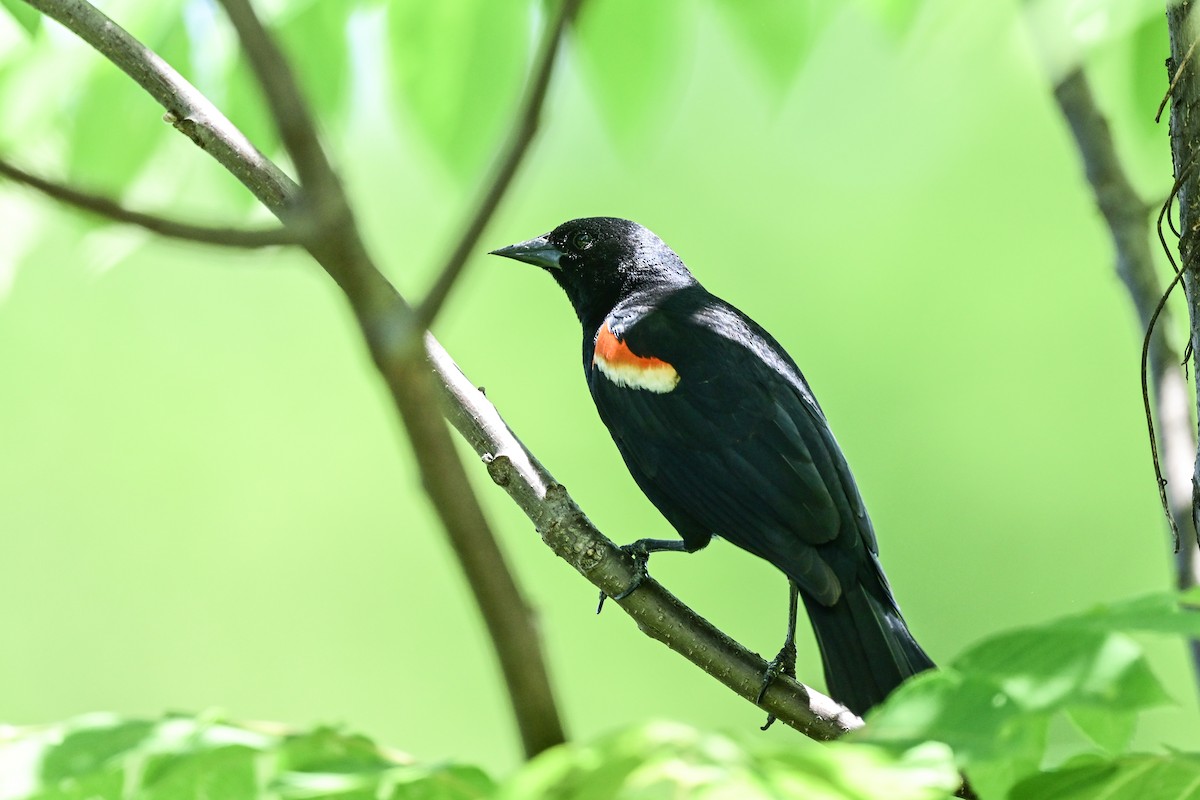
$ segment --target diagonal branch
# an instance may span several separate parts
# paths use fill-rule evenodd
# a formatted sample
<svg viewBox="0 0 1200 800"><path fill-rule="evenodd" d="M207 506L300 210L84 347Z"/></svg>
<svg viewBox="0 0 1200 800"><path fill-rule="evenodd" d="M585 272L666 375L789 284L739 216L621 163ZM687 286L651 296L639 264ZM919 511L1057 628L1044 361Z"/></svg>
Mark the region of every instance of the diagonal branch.
<svg viewBox="0 0 1200 800"><path fill-rule="evenodd" d="M1053 92L1063 115L1070 126L1098 206L1108 226L1116 254L1116 272L1128 291L1142 330L1148 330L1163 294L1163 287L1156 270L1150 244L1150 208L1137 194L1122 166L1106 119L1098 108L1083 70L1077 68L1060 81ZM1154 388L1154 417L1159 421L1158 449L1162 454L1166 483L1161 489L1175 528L1181 533L1175 555L1177 589L1187 589L1200 583L1200 555L1192 519L1190 480L1197 443L1192 433L1186 380L1181 367L1181 355L1168 336L1173 329L1166 306L1159 311L1157 329L1150 341L1150 375ZM1200 642L1193 640L1190 647L1195 674L1200 680Z"/></svg>
<svg viewBox="0 0 1200 800"><path fill-rule="evenodd" d="M431 336L426 337L428 360L416 371L394 335L405 327L407 306L353 242L342 239L311 244L310 251L346 293L355 310L377 364L404 415L428 409L422 387L437 382L447 416L489 465L489 473L525 512L551 547L602 591L617 595L634 577L631 560L592 526L567 493L539 466L505 424L492 404L468 381ZM298 188L279 168L260 154L216 108L161 59L84 0L24 0L66 26L125 71L176 119L175 125L247 186L268 209L287 222L298 200ZM651 580L619 604L646 634L660 640L746 699L756 696L766 664L762 658L726 637ZM833 739L861 725L861 720L831 699L789 678L781 677L772 684L761 707L814 739ZM437 438L444 428L423 423L409 428ZM401 398L407 379L420 380L425 380L412 395ZM432 465L421 463L426 476ZM319 240L330 236L326 227Z"/></svg>
<svg viewBox="0 0 1200 800"><path fill-rule="evenodd" d="M414 327L422 331L429 327L444 303L462 271L471 252L476 248L478 240L507 190L537 131L557 52L566 29L577 14L581 0L562 0L556 16L547 29L538 52L527 89L518 114L518 122L501 156L493 177L489 180L463 233L428 294L417 308Z"/></svg>
<svg viewBox="0 0 1200 800"><path fill-rule="evenodd" d="M128 209L113 199L84 191L36 176L0 158L0 175L22 185L29 187L65 204L106 218L115 222L133 225L165 237L206 244L249 249L301 243L296 231L284 227L256 230L203 226Z"/></svg>
<svg viewBox="0 0 1200 800"><path fill-rule="evenodd" d="M530 518L544 542L593 584L611 597L619 595L636 577L630 558L593 525L569 494L511 431L497 410L466 377L430 333L425 336L431 366L444 383L443 406L448 418L485 463L491 477ZM678 652L739 695L753 702L759 691L766 662L700 617L649 576L635 592L616 602L635 620L642 632ZM769 688L762 707L812 739L831 740L862 726L862 720L832 699L788 677L780 675Z"/></svg>

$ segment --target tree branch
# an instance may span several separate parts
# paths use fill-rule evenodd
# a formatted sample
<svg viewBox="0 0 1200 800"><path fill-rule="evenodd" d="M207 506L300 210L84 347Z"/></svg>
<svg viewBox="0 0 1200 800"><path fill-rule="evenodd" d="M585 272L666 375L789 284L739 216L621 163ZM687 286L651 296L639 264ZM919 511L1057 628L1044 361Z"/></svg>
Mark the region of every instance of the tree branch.
<svg viewBox="0 0 1200 800"><path fill-rule="evenodd" d="M64 204L101 216L118 223L133 225L165 237L211 245L250 249L274 246L299 244L300 240L295 231L283 227L255 230L203 226L128 209L113 199L83 191L36 176L0 158L0 175L20 184L38 191Z"/></svg>
<svg viewBox="0 0 1200 800"><path fill-rule="evenodd" d="M1149 241L1149 207L1140 199L1123 169L1107 123L1095 102L1087 78L1078 69L1062 80L1055 89L1056 100L1072 131L1098 204L1110 231L1116 254L1116 272L1126 287L1142 327L1145 331L1164 290L1157 274ZM1197 551L1190 507L1190 495L1186 488L1196 445L1192 434L1180 354L1168 337L1173 328L1167 308L1160 313L1158 329L1151 343L1151 371L1156 392L1157 417L1163 426L1160 437L1167 475L1174 490L1168 493L1170 511L1180 531L1189 533L1189 547L1181 547L1178 555L1183 567L1180 571L1180 589L1196 585L1197 579L1194 567Z"/></svg>
<svg viewBox="0 0 1200 800"><path fill-rule="evenodd" d="M222 0L267 98L268 104L302 181L302 195L324 224L309 250L334 276L340 276L373 356L390 389L409 436L421 473L424 487L439 516L487 626L501 666L526 753L530 757L565 740L534 622L458 457L443 418L437 411L436 393L419 341L409 347L386 338L398 320L408 319L412 312L373 264L358 233L348 201L320 145L313 120L289 66L246 0Z"/></svg>
<svg viewBox="0 0 1200 800"><path fill-rule="evenodd" d="M328 227L308 249L344 290L355 310L376 362L409 428L427 486L440 487L458 482L460 476L441 473L417 435L440 442L445 426L429 424L424 380L438 379L449 419L490 463L489 471L523 509L552 548L602 590L616 594L634 578L629 558L594 528L564 490L542 469L505 425L494 407L471 385L431 336L426 337L429 365L415 371L401 344L408 319L406 304L371 263L354 236L327 242ZM297 186L247 142L226 118L168 65L94 8L81 0L25 0L70 29L130 75L179 121L174 124L248 187L274 213L287 223L299 199ZM767 663L711 626L651 580L619 604L645 632L668 645L748 700L756 694ZM861 720L834 701L784 676L769 689L762 708L814 739L831 739L861 725ZM454 496L449 510L438 504L439 514L448 514L465 496Z"/></svg>
<svg viewBox="0 0 1200 800"><path fill-rule="evenodd" d="M1157 273L1150 244L1150 207L1138 196L1121 163L1106 119L1098 108L1083 69L1077 68L1059 82L1053 93L1072 132L1098 206L1108 226L1116 254L1116 272L1128 291L1142 330L1147 332L1164 290ZM1187 489L1197 442L1192 433L1186 382L1178 349L1170 341L1172 326L1166 306L1160 312L1150 346L1150 375L1154 388L1154 417L1159 421L1158 450L1162 455L1166 484L1161 490L1176 530L1182 534L1175 552L1176 585L1181 591L1200 583L1200 555L1192 519L1191 494ZM1190 641L1194 674L1200 681L1200 641Z"/></svg>
<svg viewBox="0 0 1200 800"><path fill-rule="evenodd" d="M553 699L536 630L457 458L444 422L436 412L427 413L421 408L422 383L430 382L424 371L416 370L419 380L405 381L420 353L405 358L392 347L390 332L410 313L407 305L375 267L366 252L336 181L324 183L322 200L301 189L253 147L215 107L163 61L88 3L77 0L26 0L35 7L73 30L143 86L167 110L172 122L236 176L287 225L304 230L306 248L344 290L407 427L426 486L431 488L430 495L477 601L503 669L526 751L531 755L563 740L562 728ZM308 206L317 206L323 219L317 227L309 224ZM292 80L289 73L271 76L271 91ZM295 160L324 157L317 149L299 150ZM293 102L304 105L292 83ZM308 118L306 110L291 120ZM262 63L264 59L252 57L252 63Z"/></svg>
<svg viewBox="0 0 1200 800"><path fill-rule="evenodd" d="M448 418L483 460L492 478L528 516L545 543L589 581L610 596L617 596L636 578L631 558L594 527L572 498L511 431L493 404L470 382L432 335L425 335L430 364L444 384L443 407ZM649 576L637 590L618 602L644 633L667 645L741 696L753 702L760 688L767 662L721 632L664 589ZM825 695L782 675L770 687L761 707L814 740L831 740L863 725L857 716Z"/></svg>
<svg viewBox="0 0 1200 800"><path fill-rule="evenodd" d="M545 32L518 115L517 123L492 177L488 182L463 233L427 295L418 307L413 322L419 332L428 328L446 300L484 229L508 188L538 129L542 109L554 66L556 54L565 31L577 13L582 0L562 0L556 16Z"/></svg>

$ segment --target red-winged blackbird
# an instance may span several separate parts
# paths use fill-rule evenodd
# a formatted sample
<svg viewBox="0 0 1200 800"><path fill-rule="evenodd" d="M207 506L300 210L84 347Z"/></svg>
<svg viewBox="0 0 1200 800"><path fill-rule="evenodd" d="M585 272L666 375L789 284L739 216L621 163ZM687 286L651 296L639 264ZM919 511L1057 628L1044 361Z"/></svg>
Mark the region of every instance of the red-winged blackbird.
<svg viewBox="0 0 1200 800"><path fill-rule="evenodd" d="M644 564L650 553L663 550L695 552L717 535L777 566L789 579L792 592L786 643L764 678L763 691L780 671L794 676L796 597L802 596L821 651L829 694L860 715L878 703L903 680L935 665L909 633L878 560L875 534L848 465L809 386L793 360L769 333L742 312L706 291L669 247L642 225L613 217L567 221L548 234L493 252L545 268L567 294L583 326L583 366L594 402L637 484L680 535L683 541L642 539L626 547Z"/></svg>

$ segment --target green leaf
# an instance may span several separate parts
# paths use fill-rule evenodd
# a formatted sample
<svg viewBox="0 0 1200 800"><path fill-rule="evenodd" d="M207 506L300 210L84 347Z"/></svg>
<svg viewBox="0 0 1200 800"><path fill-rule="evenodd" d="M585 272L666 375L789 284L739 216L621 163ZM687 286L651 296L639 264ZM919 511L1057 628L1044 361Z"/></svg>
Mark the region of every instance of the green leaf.
<svg viewBox="0 0 1200 800"><path fill-rule="evenodd" d="M1169 77L1165 64L1170 51L1166 19L1165 14L1158 14L1147 18L1131 35L1128 56L1130 75L1130 107L1133 112L1130 116L1139 127L1141 133L1148 137L1159 129L1154 117L1169 85Z"/></svg>
<svg viewBox="0 0 1200 800"><path fill-rule="evenodd" d="M1053 79L1057 80L1072 69L1080 65L1093 49L1131 34L1144 22L1156 16L1163 17L1163 0L1032 0L1023 6L1027 24Z"/></svg>
<svg viewBox="0 0 1200 800"><path fill-rule="evenodd" d="M318 772L347 772L376 769L394 765L394 761L385 758L378 747L367 737L343 734L332 728L322 727L311 732L289 736L284 741L281 749L282 767L285 771Z"/></svg>
<svg viewBox="0 0 1200 800"><path fill-rule="evenodd" d="M210 750L195 750L176 755L159 756L150 762L143 773L139 796L139 800L176 800L180 798L221 798L225 800L255 800L261 792L258 764L261 754L253 748L240 745L233 745Z"/></svg>
<svg viewBox="0 0 1200 800"><path fill-rule="evenodd" d="M104 64L82 87L72 114L74 120L68 162L68 173L72 181L105 194L119 194L138 173L168 130L162 119L162 108L123 73Z"/></svg>
<svg viewBox="0 0 1200 800"><path fill-rule="evenodd" d="M1165 756L1133 755L1107 761L1098 761L1067 766L1029 778L1016 786L1009 796L1023 800L1165 800L1200 800L1200 757L1190 754Z"/></svg>
<svg viewBox="0 0 1200 800"><path fill-rule="evenodd" d="M837 743L826 746L801 742L778 748L745 748L727 737L699 731L680 724L656 722L614 734L588 744L571 744L557 747L535 758L502 787L496 798L503 800L521 800L532 797L569 797L573 800L614 800L618 798L735 798L747 800L800 796L809 800L846 800L870 797L887 797L893 800L919 800L945 797L959 782L950 751L944 745L929 743L896 755L877 747Z"/></svg>
<svg viewBox="0 0 1200 800"><path fill-rule="evenodd" d="M625 147L642 146L647 130L664 121L663 106L673 106L671 96L680 63L681 42L689 38L688 16L678 0L595 0L584 5L577 26L580 59L584 74L599 107L603 120L618 142Z"/></svg>
<svg viewBox="0 0 1200 800"><path fill-rule="evenodd" d="M71 731L52 749L48 751L42 763L41 776L48 784L98 771L115 758L120 757L146 740L154 729L153 723L138 720L120 721L99 727L91 727L95 718L89 717L81 719L82 727Z"/></svg>
<svg viewBox="0 0 1200 800"><path fill-rule="evenodd" d="M856 0L857 4L865 10L883 29L895 36L900 36L908 31L920 8L920 0Z"/></svg>
<svg viewBox="0 0 1200 800"><path fill-rule="evenodd" d="M717 5L728 20L729 26L755 64L759 66L774 89L780 93L789 87L825 25L832 16L835 6L814 0L717 0Z"/></svg>
<svg viewBox="0 0 1200 800"><path fill-rule="evenodd" d="M124 769L105 769L72 778L65 779L37 793L23 796L21 800L107 800L111 798L123 798L122 790L125 782Z"/></svg>
<svg viewBox="0 0 1200 800"><path fill-rule="evenodd" d="M348 2L318 2L310 2L291 15L277 21L273 29L290 60L306 98L319 119L327 120L344 107L349 79L349 58L347 28L350 13L355 10L357 4Z"/></svg>
<svg viewBox="0 0 1200 800"><path fill-rule="evenodd" d="M432 766L415 766L392 770L387 781L381 782L382 787L392 786L392 793L381 795L396 800L480 800L494 796L496 787L490 778L480 769L472 766L452 764L443 764Z"/></svg>
<svg viewBox="0 0 1200 800"><path fill-rule="evenodd" d="M1139 645L1124 634L1079 628L1070 621L1063 624L1016 631L993 637L971 648L953 663L963 673L992 682L1024 709L1050 712L1071 703L1095 703L1119 707L1123 710L1139 710L1169 703L1170 699L1149 670Z"/></svg>
<svg viewBox="0 0 1200 800"><path fill-rule="evenodd" d="M1126 712L1110 708L1098 708L1082 705L1067 708L1067 715L1079 730L1088 738L1106 751L1116 754L1124 751L1128 746L1136 729L1137 713L1132 711Z"/></svg>
<svg viewBox="0 0 1200 800"><path fill-rule="evenodd" d="M528 0L396 0L387 8L392 67L401 98L418 128L440 157L460 177L473 175L499 143L519 98L529 50L531 10Z"/></svg>
<svg viewBox="0 0 1200 800"><path fill-rule="evenodd" d="M42 14L22 0L0 0L0 4L16 22L32 36L36 35L41 25Z"/></svg>
<svg viewBox="0 0 1200 800"><path fill-rule="evenodd" d="M1142 647L1126 632L1152 632L1190 635L1196 632L1197 614L1190 608L1197 596L1159 594L1095 608L1087 613L1038 626L1002 633L972 646L947 668L920 675L901 686L886 702L869 715L867 728L852 735L859 740L905 748L928 739L949 744L982 796L1004 796L1013 784L1036 772L1044 754L1047 725L1054 716L1063 711L1086 736L1112 752L1123 750L1131 737L1138 712L1171 702L1146 660Z"/></svg>
<svg viewBox="0 0 1200 800"><path fill-rule="evenodd" d="M381 798L437 798L441 800L482 800L496 789L486 774L474 767L451 764L415 766L409 758L382 749L366 738L323 727L311 732L293 733L238 726L203 717L172 716L158 721L124 720L111 715L91 715L50 727L33 729L0 741L0 796L15 796L9 787L23 787L19 796L45 800L173 800L208 797L226 800L297 800L335 796L344 800L377 800Z"/></svg>
<svg viewBox="0 0 1200 800"><path fill-rule="evenodd" d="M1171 593L1159 593L1100 606L1084 614L1068 618L1056 624L1071 625L1094 630L1179 634L1195 638L1200 637L1200 593L1193 589L1181 594Z"/></svg>
<svg viewBox="0 0 1200 800"><path fill-rule="evenodd" d="M927 740L943 741L953 748L962 765L1001 758L1022 759L1036 764L1042 755L1048 715L1024 711L993 683L947 668L925 673L905 683L883 704L870 713L866 728L851 735L853 739L877 743L890 743L901 748L908 748Z"/></svg>
<svg viewBox="0 0 1200 800"><path fill-rule="evenodd" d="M253 76L253 72L246 60L240 55L233 60L227 73L226 95L222 108L229 118L257 149L269 155L279 146L279 136L259 86Z"/></svg>

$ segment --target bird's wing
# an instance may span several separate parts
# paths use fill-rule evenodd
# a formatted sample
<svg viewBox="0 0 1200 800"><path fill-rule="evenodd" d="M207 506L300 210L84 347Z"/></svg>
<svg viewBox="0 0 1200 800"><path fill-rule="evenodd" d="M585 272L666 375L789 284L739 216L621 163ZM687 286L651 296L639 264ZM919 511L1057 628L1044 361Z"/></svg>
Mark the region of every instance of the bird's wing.
<svg viewBox="0 0 1200 800"><path fill-rule="evenodd" d="M771 561L821 602L836 602L841 590L839 576L848 577L862 560L864 548L875 551L874 537L854 481L837 444L798 369L767 333L735 309L708 295L705 302L616 310L598 331L588 381L597 406L636 481L676 528L683 519Z"/></svg>

